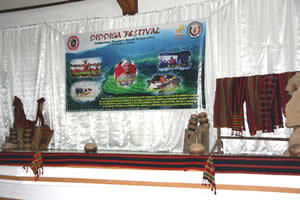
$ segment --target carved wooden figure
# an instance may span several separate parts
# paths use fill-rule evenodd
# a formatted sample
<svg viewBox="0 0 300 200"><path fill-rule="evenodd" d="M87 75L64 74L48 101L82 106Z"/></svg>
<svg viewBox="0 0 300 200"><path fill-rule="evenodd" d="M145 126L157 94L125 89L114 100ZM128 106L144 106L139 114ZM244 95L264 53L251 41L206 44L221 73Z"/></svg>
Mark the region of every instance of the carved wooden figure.
<svg viewBox="0 0 300 200"><path fill-rule="evenodd" d="M200 124L197 128L196 131L197 139L197 143L202 144L205 148L205 153L207 154L209 151L209 125L207 115L207 113L203 112L201 112L198 116L198 117Z"/></svg>
<svg viewBox="0 0 300 200"><path fill-rule="evenodd" d="M196 135L195 131L197 127L198 121L198 116L196 114L192 114L190 117L189 122L187 127L189 128L185 129L184 146L184 153L189 153L189 146L194 143L196 143Z"/></svg>
<svg viewBox="0 0 300 200"><path fill-rule="evenodd" d="M288 149L284 152L284 155L287 156L300 157L300 102L300 72L296 72L296 74L290 79L289 80L286 89L292 96L288 103L286 105L286 126L289 127L294 128L294 130L289 139L289 145Z"/></svg>

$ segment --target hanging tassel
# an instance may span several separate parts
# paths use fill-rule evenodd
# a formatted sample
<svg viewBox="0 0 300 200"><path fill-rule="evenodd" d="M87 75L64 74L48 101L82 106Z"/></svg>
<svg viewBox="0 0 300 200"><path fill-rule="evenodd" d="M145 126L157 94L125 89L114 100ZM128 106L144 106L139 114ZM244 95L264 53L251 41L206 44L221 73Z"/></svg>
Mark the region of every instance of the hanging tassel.
<svg viewBox="0 0 300 200"><path fill-rule="evenodd" d="M25 169L27 174L28 172L29 164L25 164L23 167L24 171Z"/></svg>
<svg viewBox="0 0 300 200"><path fill-rule="evenodd" d="M32 162L30 165L31 170L32 169L34 176L35 174L35 179L33 180L37 181L40 175L43 174L43 161L42 157L41 152L36 152L33 157ZM29 164L27 164L23 166L24 171L25 169L26 167L26 173L28 172Z"/></svg>
<svg viewBox="0 0 300 200"><path fill-rule="evenodd" d="M233 113L232 118L232 136L241 136L243 135L242 132L244 128L244 113L242 112L238 113Z"/></svg>
<svg viewBox="0 0 300 200"><path fill-rule="evenodd" d="M216 191L215 176L215 166L213 158L210 154L207 160L203 174L203 185L211 187L211 191L215 190L214 191L215 196L216 195Z"/></svg>
<svg viewBox="0 0 300 200"><path fill-rule="evenodd" d="M34 156L30 167L31 167L32 170L35 175L35 181L37 181L39 177L40 173L40 169L43 168L43 163L42 156L41 152L36 152Z"/></svg>

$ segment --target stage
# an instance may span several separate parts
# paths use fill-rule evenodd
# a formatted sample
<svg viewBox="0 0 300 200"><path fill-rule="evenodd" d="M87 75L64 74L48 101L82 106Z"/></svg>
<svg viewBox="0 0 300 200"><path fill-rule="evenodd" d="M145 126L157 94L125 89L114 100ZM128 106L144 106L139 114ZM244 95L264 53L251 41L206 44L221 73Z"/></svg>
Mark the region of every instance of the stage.
<svg viewBox="0 0 300 200"><path fill-rule="evenodd" d="M133 152L122 153L98 152L94 154L87 154L83 152L74 152L46 151L42 152L43 166L43 173L36 182L30 167L27 171L23 166L30 165L33 158L34 152L22 152L0 152L0 197L16 199L77 199L101 197L108 199L153 199L157 199L169 197L173 199L192 198L196 195L208 199L238 199L242 197L249 200L258 196L273 200L300 199L300 158L263 156L229 155L213 155L216 172L215 176L217 191L216 196L207 185L203 185L203 172L208 156L197 156L174 154L152 154Z"/></svg>

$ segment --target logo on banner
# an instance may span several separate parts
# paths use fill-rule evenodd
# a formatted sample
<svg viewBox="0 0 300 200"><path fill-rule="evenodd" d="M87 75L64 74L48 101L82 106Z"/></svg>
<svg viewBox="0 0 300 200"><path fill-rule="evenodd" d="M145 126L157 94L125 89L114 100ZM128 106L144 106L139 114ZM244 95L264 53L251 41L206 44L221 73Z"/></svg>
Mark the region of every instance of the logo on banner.
<svg viewBox="0 0 300 200"><path fill-rule="evenodd" d="M201 33L202 35L203 28L201 23L199 22L193 22L190 24L189 25L187 29L188 35L192 38L196 38L200 37Z"/></svg>
<svg viewBox="0 0 300 200"><path fill-rule="evenodd" d="M76 36L72 36L70 37L69 38L67 44L68 48L71 50L76 50L79 46L79 38Z"/></svg>
<svg viewBox="0 0 300 200"><path fill-rule="evenodd" d="M182 32L184 29L184 25L182 24L180 25L179 26L179 27L176 31L176 36L180 36L185 34Z"/></svg>

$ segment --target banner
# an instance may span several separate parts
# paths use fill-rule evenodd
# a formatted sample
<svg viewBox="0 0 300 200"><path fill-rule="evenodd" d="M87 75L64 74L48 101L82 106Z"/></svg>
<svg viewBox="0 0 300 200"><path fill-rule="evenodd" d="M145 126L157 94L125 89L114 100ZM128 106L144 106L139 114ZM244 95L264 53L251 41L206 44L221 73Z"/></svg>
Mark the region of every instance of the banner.
<svg viewBox="0 0 300 200"><path fill-rule="evenodd" d="M109 32L89 33L74 35L66 37L66 104L67 111L104 110L125 110L148 109L173 109L196 108L198 107L199 98L202 98L200 102L205 103L203 92L198 96L198 87L204 88L203 84L198 85L199 76L203 83L205 44L205 23L196 21L186 23L161 25L142 28L138 28L119 30Z"/></svg>

